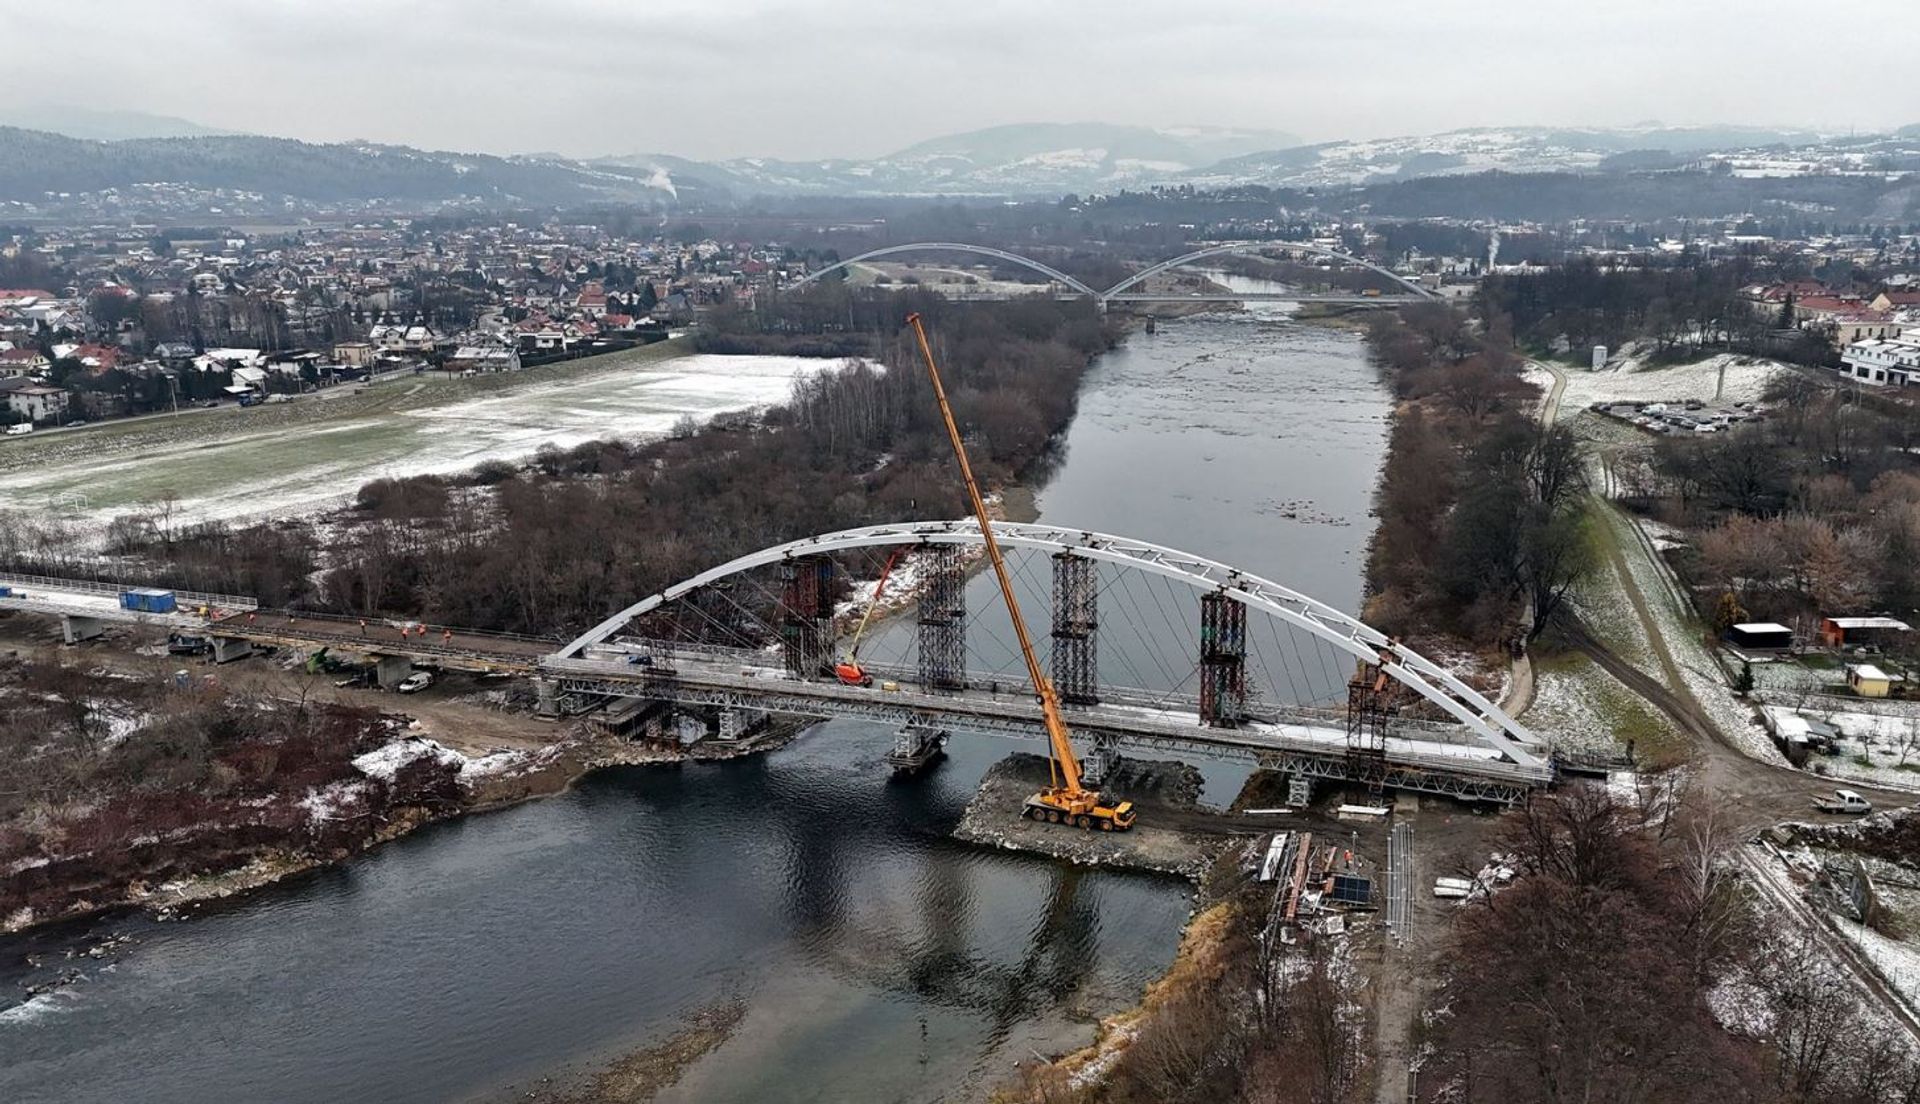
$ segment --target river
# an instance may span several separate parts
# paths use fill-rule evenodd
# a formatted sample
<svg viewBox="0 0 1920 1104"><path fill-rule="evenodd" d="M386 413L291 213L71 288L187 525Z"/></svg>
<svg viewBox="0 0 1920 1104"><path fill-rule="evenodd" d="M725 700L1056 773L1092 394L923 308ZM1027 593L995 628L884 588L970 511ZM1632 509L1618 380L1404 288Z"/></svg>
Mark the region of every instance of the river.
<svg viewBox="0 0 1920 1104"><path fill-rule="evenodd" d="M1092 1019L1130 1004L1169 961L1191 902L1185 883L961 846L946 838L984 771L1010 748L1002 742L956 737L945 764L915 783L888 782L879 761L889 734L870 725L832 721L768 756L728 764L606 770L562 796L432 827L338 867L300 877L177 924L122 917L0 941L0 984L8 994L85 936L126 931L137 941L105 962L79 958L85 980L0 1012L0 1101L502 1100L661 1039L700 1009L737 1001L747 1011L734 1033L659 1099L797 1101L978 1099L1022 1058L1087 1042ZM1368 501L1384 445L1388 402L1353 335L1288 323L1277 308L1175 321L1102 358L1089 374L1060 465L1038 499L1040 518L1184 547L1282 580L1349 610L1358 603ZM22 965L30 951L55 957L37 972Z"/></svg>

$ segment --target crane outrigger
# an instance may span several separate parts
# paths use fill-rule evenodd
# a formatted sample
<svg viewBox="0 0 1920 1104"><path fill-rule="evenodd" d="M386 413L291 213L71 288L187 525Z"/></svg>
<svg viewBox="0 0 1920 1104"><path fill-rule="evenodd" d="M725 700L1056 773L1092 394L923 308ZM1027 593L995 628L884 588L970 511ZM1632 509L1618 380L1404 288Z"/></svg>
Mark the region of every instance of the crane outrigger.
<svg viewBox="0 0 1920 1104"><path fill-rule="evenodd" d="M1062 716L1057 692L1042 670L1018 602L939 373L920 315L914 312L906 320L914 330L986 550L1014 628L1031 683L1039 699L1049 742L1050 785L1026 800L1022 815L1043 821L1105 831L1125 830L1133 826L1136 814L1130 801L1103 804L1101 792L1086 787Z"/></svg>

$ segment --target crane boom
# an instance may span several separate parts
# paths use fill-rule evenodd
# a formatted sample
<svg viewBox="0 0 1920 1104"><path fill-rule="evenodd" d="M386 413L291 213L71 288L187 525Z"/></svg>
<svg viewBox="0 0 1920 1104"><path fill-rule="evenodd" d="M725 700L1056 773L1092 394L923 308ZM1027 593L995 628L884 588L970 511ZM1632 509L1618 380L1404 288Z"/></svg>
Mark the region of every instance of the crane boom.
<svg viewBox="0 0 1920 1104"><path fill-rule="evenodd" d="M1057 692L1041 668L977 482L949 402L919 313L912 313L907 319L915 334L994 574L1006 605L1030 680L1040 701L1049 742L1052 787L1028 802L1029 813L1053 811L1053 821L1074 820L1084 829L1098 822L1103 829L1128 828L1134 819L1130 801L1111 808L1099 805L1099 792L1086 789L1061 711Z"/></svg>

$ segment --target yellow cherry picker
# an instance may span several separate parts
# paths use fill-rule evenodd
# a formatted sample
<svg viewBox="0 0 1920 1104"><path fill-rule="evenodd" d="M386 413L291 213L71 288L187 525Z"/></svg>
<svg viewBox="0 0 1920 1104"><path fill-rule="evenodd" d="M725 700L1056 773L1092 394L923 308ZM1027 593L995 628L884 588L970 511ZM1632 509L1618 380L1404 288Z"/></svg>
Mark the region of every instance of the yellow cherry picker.
<svg viewBox="0 0 1920 1104"><path fill-rule="evenodd" d="M1130 800L1103 805L1101 792L1085 787L1053 684L1042 671L955 420L920 316L916 313L908 316L919 346L996 580L1004 598L1030 679L1040 702L1049 742L1050 786L1027 799L1022 814L1035 820L1105 831L1125 830L1133 826L1136 815Z"/></svg>

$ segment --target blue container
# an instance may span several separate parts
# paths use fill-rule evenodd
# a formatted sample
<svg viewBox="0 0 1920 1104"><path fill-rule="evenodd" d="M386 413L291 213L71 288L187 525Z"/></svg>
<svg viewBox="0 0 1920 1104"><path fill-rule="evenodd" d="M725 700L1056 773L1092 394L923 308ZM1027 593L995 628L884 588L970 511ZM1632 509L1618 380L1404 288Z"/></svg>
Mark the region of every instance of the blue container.
<svg viewBox="0 0 1920 1104"><path fill-rule="evenodd" d="M176 605L174 592L167 590L144 588L123 591L120 596L122 608L131 611L161 614L174 612Z"/></svg>

